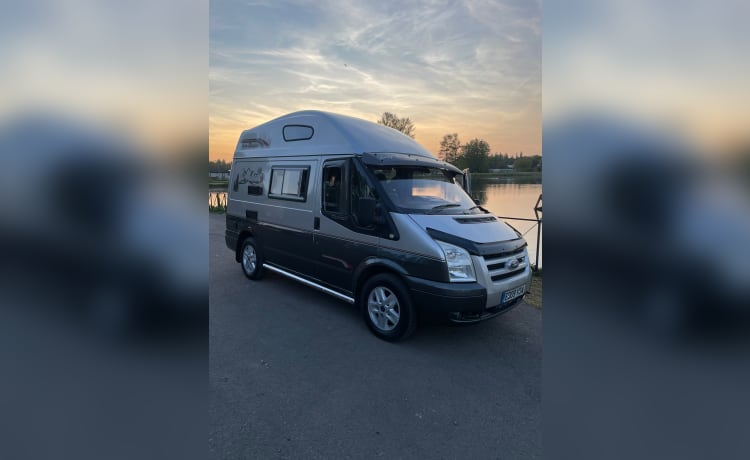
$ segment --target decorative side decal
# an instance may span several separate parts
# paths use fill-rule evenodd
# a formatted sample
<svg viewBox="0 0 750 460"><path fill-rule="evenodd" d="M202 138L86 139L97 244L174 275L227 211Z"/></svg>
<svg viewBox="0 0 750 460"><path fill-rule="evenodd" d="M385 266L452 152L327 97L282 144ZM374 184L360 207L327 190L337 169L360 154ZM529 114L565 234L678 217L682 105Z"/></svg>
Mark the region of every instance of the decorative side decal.
<svg viewBox="0 0 750 460"><path fill-rule="evenodd" d="M270 146L270 142L268 140L261 138L254 138L252 139L243 139L241 142L241 148L245 149L260 148L266 148Z"/></svg>
<svg viewBox="0 0 750 460"><path fill-rule="evenodd" d="M263 167L259 166L260 167L248 167L241 170L235 177L233 184L233 189L235 192L239 190L239 185L244 184L248 184L248 191L253 190L253 192L257 191L259 193L251 193L254 194L261 195L262 193L264 176Z"/></svg>

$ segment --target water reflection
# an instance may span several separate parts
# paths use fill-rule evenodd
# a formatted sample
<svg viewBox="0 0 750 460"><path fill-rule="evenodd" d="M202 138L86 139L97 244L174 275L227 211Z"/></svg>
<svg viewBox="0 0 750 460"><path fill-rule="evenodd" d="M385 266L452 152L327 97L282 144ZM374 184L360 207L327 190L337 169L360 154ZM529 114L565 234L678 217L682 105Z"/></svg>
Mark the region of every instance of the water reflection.
<svg viewBox="0 0 750 460"><path fill-rule="evenodd" d="M524 237L528 244L529 260L536 264L537 228L536 222L514 220L509 218L518 218L535 219L534 207L539 196L543 192L540 178L520 177L493 177L487 178L474 176L472 180L472 195L479 201L480 205L499 217L504 217L506 222L518 230ZM542 268L542 250L543 230L539 235L539 251L538 266Z"/></svg>
<svg viewBox="0 0 750 460"><path fill-rule="evenodd" d="M221 211L225 212L227 208L228 200L227 202L228 196L227 191L209 191L208 202L210 211Z"/></svg>

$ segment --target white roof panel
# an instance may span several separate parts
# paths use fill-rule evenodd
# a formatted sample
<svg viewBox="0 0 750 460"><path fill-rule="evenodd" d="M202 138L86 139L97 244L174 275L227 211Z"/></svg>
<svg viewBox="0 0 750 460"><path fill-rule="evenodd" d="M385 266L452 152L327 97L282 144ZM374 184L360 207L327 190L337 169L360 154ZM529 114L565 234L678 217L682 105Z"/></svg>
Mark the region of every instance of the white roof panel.
<svg viewBox="0 0 750 460"><path fill-rule="evenodd" d="M430 152L410 137L394 129L361 119L327 112L309 110L288 114L242 132L238 141L234 155L235 159L242 158L328 154L357 154L383 152L403 153L435 158ZM284 139L284 126L299 125L312 127L314 131L311 139L288 141Z"/></svg>

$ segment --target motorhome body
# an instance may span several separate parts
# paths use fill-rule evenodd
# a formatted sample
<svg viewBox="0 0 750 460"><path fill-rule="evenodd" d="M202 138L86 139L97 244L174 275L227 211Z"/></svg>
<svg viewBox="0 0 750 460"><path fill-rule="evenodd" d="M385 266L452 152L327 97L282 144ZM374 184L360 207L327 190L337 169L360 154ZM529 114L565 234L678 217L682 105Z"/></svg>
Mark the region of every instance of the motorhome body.
<svg viewBox="0 0 750 460"><path fill-rule="evenodd" d="M463 190L463 171L438 159L411 138L395 130L359 119L318 111L304 111L286 115L243 132L238 141L231 170L225 241L249 278L258 279L266 268L360 306L366 323L377 336L391 341L407 337L415 328L417 315L438 314L457 322L474 322L499 315L518 303L528 289L531 275L525 242L519 233L476 204Z"/></svg>

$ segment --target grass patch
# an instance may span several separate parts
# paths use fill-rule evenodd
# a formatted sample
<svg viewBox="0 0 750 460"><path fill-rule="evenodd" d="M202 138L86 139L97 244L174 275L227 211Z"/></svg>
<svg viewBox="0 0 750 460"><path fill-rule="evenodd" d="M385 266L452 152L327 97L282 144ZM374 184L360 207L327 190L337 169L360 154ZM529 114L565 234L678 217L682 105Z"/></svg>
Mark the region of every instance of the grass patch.
<svg viewBox="0 0 750 460"><path fill-rule="evenodd" d="M540 272L538 275L535 271L531 279L530 293L526 294L524 300L527 304L531 305L536 308L542 309L542 282L543 278Z"/></svg>

